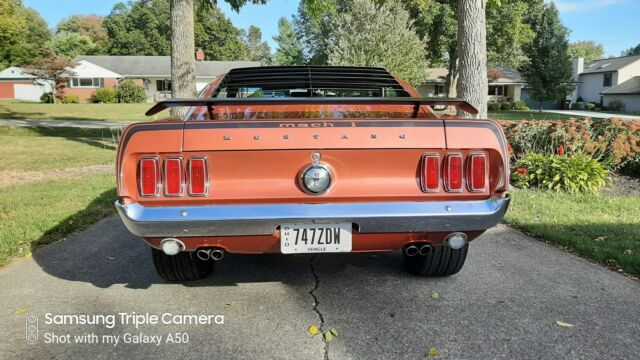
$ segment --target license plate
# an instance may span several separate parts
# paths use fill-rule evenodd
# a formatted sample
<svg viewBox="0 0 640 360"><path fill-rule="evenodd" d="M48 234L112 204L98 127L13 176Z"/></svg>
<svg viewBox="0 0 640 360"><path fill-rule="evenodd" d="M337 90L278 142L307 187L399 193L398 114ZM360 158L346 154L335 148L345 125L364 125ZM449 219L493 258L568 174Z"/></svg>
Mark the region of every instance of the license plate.
<svg viewBox="0 0 640 360"><path fill-rule="evenodd" d="M280 227L281 241L281 252L285 254L300 253L323 253L350 252L352 249L352 223L341 223L339 224L282 224Z"/></svg>

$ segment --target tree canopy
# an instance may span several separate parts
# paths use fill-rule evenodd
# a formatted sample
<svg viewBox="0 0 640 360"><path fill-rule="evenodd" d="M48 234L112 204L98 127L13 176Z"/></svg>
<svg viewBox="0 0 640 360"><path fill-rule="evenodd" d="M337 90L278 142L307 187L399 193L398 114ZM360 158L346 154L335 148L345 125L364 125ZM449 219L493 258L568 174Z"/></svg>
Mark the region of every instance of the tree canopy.
<svg viewBox="0 0 640 360"><path fill-rule="evenodd" d="M376 66L383 67L415 86L425 81L427 65L424 55L425 44L412 28L412 22L407 11L398 2L389 2L382 5L376 5L372 0L353 0L346 11L342 12L331 21L332 34L328 42L328 64L333 65Z"/></svg>
<svg viewBox="0 0 640 360"><path fill-rule="evenodd" d="M72 59L78 55L91 55L96 53L98 48L89 36L83 35L73 32L63 32L56 35L51 41L47 43L47 47L54 51L57 56L68 59Z"/></svg>
<svg viewBox="0 0 640 360"><path fill-rule="evenodd" d="M278 28L279 32L278 35L273 37L278 46L274 56L275 58L275 62L279 65L303 65L305 62L302 43L296 34L290 21L283 17L278 20Z"/></svg>
<svg viewBox="0 0 640 360"><path fill-rule="evenodd" d="M268 65L272 63L272 58L270 46L269 47L268 43L262 40L262 32L258 27L251 25L247 31L242 31L247 52L246 59L252 61L259 61L263 65Z"/></svg>
<svg viewBox="0 0 640 360"><path fill-rule="evenodd" d="M622 56L627 56L640 55L640 43L634 47L632 47L622 52Z"/></svg>
<svg viewBox="0 0 640 360"><path fill-rule="evenodd" d="M101 49L107 46L109 41L107 33L103 25L104 17L95 14L87 15L83 15L75 14L60 21L56 28L56 34L69 33L76 33L90 38L97 48Z"/></svg>
<svg viewBox="0 0 640 360"><path fill-rule="evenodd" d="M602 44L591 41L580 41L569 44L568 52L572 59L576 58L581 57L587 62L603 58L604 56L604 48Z"/></svg>
<svg viewBox="0 0 640 360"><path fill-rule="evenodd" d="M13 0L0 0L0 68L17 65L23 65L28 63L41 56L41 49L45 47L45 43L51 39L51 33L45 20L40 16L38 12L30 8L25 8L21 2L17 2Z"/></svg>
<svg viewBox="0 0 640 360"><path fill-rule="evenodd" d="M552 100L556 101L562 99L573 89L572 80L572 63L568 53L568 29L561 24L557 8L553 2L544 5L544 10L534 25L535 36L533 41L524 48L525 52L529 60L526 66L522 66L521 71L532 91L533 98L540 102L540 108L544 101Z"/></svg>

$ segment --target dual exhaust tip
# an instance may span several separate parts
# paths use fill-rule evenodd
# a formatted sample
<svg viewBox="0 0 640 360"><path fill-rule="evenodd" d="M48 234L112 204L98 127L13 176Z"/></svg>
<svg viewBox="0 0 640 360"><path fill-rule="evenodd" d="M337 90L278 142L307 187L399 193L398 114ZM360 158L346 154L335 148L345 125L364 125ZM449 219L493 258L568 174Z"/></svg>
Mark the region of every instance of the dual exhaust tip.
<svg viewBox="0 0 640 360"><path fill-rule="evenodd" d="M411 243L404 246L404 252L407 256L411 257L421 255L419 256L424 256L429 254L432 250L432 246L428 244L418 243ZM445 239L445 245L452 249L457 250L463 248L467 242L467 238L466 234L460 232L456 232L448 235Z"/></svg>
<svg viewBox="0 0 640 360"><path fill-rule="evenodd" d="M173 256L178 254L186 249L186 247L184 243L178 239L174 238L166 238L161 241L161 249L166 255ZM196 250L196 255L201 261L213 260L217 261L222 259L224 256L224 249L217 247L213 247L211 248L204 248Z"/></svg>

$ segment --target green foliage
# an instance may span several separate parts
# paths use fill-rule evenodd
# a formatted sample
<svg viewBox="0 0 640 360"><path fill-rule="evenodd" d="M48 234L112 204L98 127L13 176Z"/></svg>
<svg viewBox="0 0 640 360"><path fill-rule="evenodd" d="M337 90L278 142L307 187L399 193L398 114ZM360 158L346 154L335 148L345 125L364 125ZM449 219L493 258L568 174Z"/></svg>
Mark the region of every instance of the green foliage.
<svg viewBox="0 0 640 360"><path fill-rule="evenodd" d="M489 102L487 107L489 111L498 111L502 108L501 107L500 103L491 101L493 102Z"/></svg>
<svg viewBox="0 0 640 360"><path fill-rule="evenodd" d="M575 102L577 103L572 103L570 107L572 111L573 110L582 110L583 108L583 104L579 102Z"/></svg>
<svg viewBox="0 0 640 360"><path fill-rule="evenodd" d="M523 111L528 111L530 110L528 106L522 101L516 101L514 104L514 110Z"/></svg>
<svg viewBox="0 0 640 360"><path fill-rule="evenodd" d="M246 32L244 30L242 31L245 45L247 50L246 60L255 61L259 61L263 65L269 65L272 63L271 50L267 42L262 41L262 32L258 27L251 25Z"/></svg>
<svg viewBox="0 0 640 360"><path fill-rule="evenodd" d="M116 92L117 94L117 98L119 103L141 103L147 101L147 96L144 87L136 84L134 80L130 79L125 79L118 83Z"/></svg>
<svg viewBox="0 0 640 360"><path fill-rule="evenodd" d="M278 35L273 37L278 45L278 47L275 53L275 62L279 65L303 65L305 61L304 56L302 43L294 31L291 23L285 18L283 17L278 20L278 28L279 32Z"/></svg>
<svg viewBox="0 0 640 360"><path fill-rule="evenodd" d="M634 47L632 47L622 52L622 56L629 56L640 55L640 43Z"/></svg>
<svg viewBox="0 0 640 360"><path fill-rule="evenodd" d="M101 103L105 104L116 103L118 99L116 90L112 88L100 88L90 97L90 102L95 103Z"/></svg>
<svg viewBox="0 0 640 360"><path fill-rule="evenodd" d="M607 108L614 111L624 111L626 107L624 102L623 102L619 100L613 100L608 103Z"/></svg>
<svg viewBox="0 0 640 360"><path fill-rule="evenodd" d="M640 177L640 154L639 156L632 160L631 160L624 162L620 168L620 172L623 174L630 175L636 177Z"/></svg>
<svg viewBox="0 0 640 360"><path fill-rule="evenodd" d="M584 58L584 62L588 62L604 58L604 48L602 44L591 41L578 41L570 44L568 49L570 57L573 59L580 57Z"/></svg>
<svg viewBox="0 0 640 360"><path fill-rule="evenodd" d="M203 49L206 55L206 60L230 61L233 60L245 60L248 52L247 47L243 40L242 31L234 26L232 22L216 7L207 6L205 7L196 8L194 20L195 46ZM263 49L255 54L259 57L267 57ZM168 32L166 35L168 40L170 35Z"/></svg>
<svg viewBox="0 0 640 360"><path fill-rule="evenodd" d="M41 95L40 100L43 103L54 103L54 97L52 92L46 92Z"/></svg>
<svg viewBox="0 0 640 360"><path fill-rule="evenodd" d="M378 6L371 0L354 0L345 12L340 13L332 22L333 32L328 45L328 64L333 65L362 66L377 66L385 68L414 86L423 83L425 79L426 70L428 66L424 57L425 44L412 28L409 14L399 3L391 2Z"/></svg>
<svg viewBox="0 0 640 360"><path fill-rule="evenodd" d="M515 171L512 171L511 179L515 185L526 188L534 188L557 191L567 191L573 193L595 193L605 185L608 179L608 170L596 160L586 155L578 154L571 156L529 154L514 164Z"/></svg>
<svg viewBox="0 0 640 360"><path fill-rule="evenodd" d="M30 8L23 8L22 3L12 0L0 0L0 69L9 66L20 66L31 62L39 58L41 49L44 48L45 44L51 37L51 33L45 20L34 10Z"/></svg>
<svg viewBox="0 0 640 360"><path fill-rule="evenodd" d="M65 104L79 104L79 100L78 96L74 95L67 95L62 98L62 103Z"/></svg>
<svg viewBox="0 0 640 360"><path fill-rule="evenodd" d="M571 84L572 76L572 62L568 54L568 30L561 24L558 12L554 3L544 4L544 10L539 19L536 20L534 25L535 39L529 44L524 47L525 52L529 59L529 63L521 68L521 72L532 91L532 98L540 102L540 109L544 101L562 99L574 88Z"/></svg>
<svg viewBox="0 0 640 360"><path fill-rule="evenodd" d="M536 1L516 0L501 0L499 4L487 7L487 58L489 64L518 68L527 62L527 57L522 47L531 43L535 34L528 20L528 13L535 7Z"/></svg>
<svg viewBox="0 0 640 360"><path fill-rule="evenodd" d="M98 53L102 53L109 42L106 30L103 25L104 17L94 14L89 15L73 15L60 21L56 29L56 34L69 33L77 33L77 34L89 37L96 47L95 52Z"/></svg>
<svg viewBox="0 0 640 360"><path fill-rule="evenodd" d="M68 33L64 32L56 35L51 41L47 43L47 46L53 50L57 56L68 59L71 59L78 55L91 55L96 53L97 47L93 42L90 37L76 33Z"/></svg>
<svg viewBox="0 0 640 360"><path fill-rule="evenodd" d="M514 105L508 102L505 102L500 104L500 110L505 111L512 110Z"/></svg>
<svg viewBox="0 0 640 360"><path fill-rule="evenodd" d="M585 106L586 109L592 111L590 110L594 110L596 108L596 104L594 103L586 103Z"/></svg>

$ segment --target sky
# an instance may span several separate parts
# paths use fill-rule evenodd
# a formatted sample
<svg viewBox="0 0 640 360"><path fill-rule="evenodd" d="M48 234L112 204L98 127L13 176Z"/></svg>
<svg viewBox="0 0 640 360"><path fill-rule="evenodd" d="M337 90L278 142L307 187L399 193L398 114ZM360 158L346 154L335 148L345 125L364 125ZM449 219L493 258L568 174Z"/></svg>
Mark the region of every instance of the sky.
<svg viewBox="0 0 640 360"><path fill-rule="evenodd" d="M640 43L640 29L638 15L640 11L640 0L554 0L558 6L563 24L571 30L570 38L572 42L582 40L593 40L604 45L606 56L619 56L622 51ZM271 0L265 5L248 5L242 8L239 13L233 12L224 1L218 1L219 5L227 16L232 20L236 27L246 28L250 25L255 25L261 28L264 40L268 41L273 50L276 46L272 38L277 34L277 22L280 17L289 17L296 12L300 0ZM92 14L107 15L118 1L114 0L91 1L87 0L24 0L25 5L36 9L49 23L52 28L62 19L73 14Z"/></svg>

